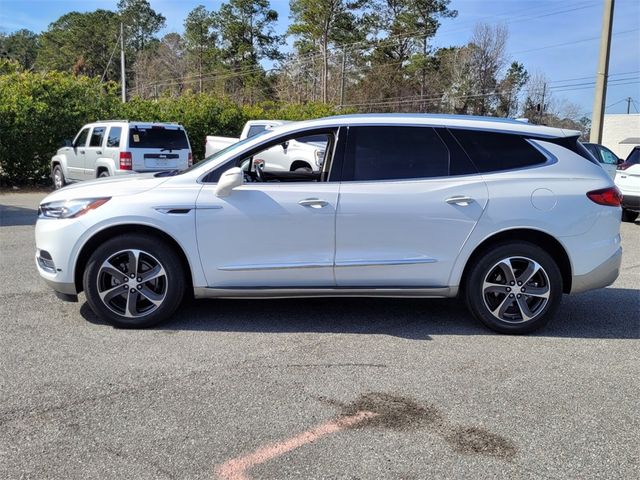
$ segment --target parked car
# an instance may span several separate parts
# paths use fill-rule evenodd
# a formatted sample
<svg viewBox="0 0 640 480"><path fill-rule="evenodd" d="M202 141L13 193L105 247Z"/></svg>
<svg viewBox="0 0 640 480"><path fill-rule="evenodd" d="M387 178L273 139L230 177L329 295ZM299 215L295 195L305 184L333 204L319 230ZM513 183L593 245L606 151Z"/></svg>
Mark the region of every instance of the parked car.
<svg viewBox="0 0 640 480"><path fill-rule="evenodd" d="M311 136L304 138L300 138L283 143L263 152L260 157L253 160L262 164L263 171L319 171L321 167L320 161L324 156L323 143L316 138ZM278 120L254 120L246 123L242 131L240 138L207 136L205 150L206 158L237 142L263 133L268 130L290 122Z"/></svg>
<svg viewBox="0 0 640 480"><path fill-rule="evenodd" d="M507 333L526 333L541 327L555 314L564 293L577 293L609 285L617 277L621 259L620 233L621 197L611 179L577 140L580 133L506 120L459 116L415 115L341 116L289 124L243 140L180 173L147 174L110 179L71 186L47 196L40 205L36 231L36 263L40 274L61 297L72 300L83 290L90 306L99 316L121 327L146 327L168 319L178 307L187 290L196 297L241 298L343 296L414 297L457 297L464 300L475 317L494 330ZM320 172L266 172L251 160L273 147L310 136L323 139L327 145Z"/></svg>
<svg viewBox="0 0 640 480"><path fill-rule="evenodd" d="M593 143L582 143L588 151L593 154L605 171L613 178L615 178L618 165L622 160L618 158L616 154L606 147L602 145Z"/></svg>
<svg viewBox="0 0 640 480"><path fill-rule="evenodd" d="M88 124L82 127L73 141L66 141L64 147L60 148L51 160L51 172L54 186L57 190L69 183L85 180L137 172L154 172L166 170L183 170L192 165L192 153L187 134L182 126L178 124L137 122L122 120L112 120Z"/></svg>
<svg viewBox="0 0 640 480"><path fill-rule="evenodd" d="M619 165L616 173L615 182L622 194L622 221L632 222L636 220L640 211L640 146L635 146L628 156L626 160Z"/></svg>

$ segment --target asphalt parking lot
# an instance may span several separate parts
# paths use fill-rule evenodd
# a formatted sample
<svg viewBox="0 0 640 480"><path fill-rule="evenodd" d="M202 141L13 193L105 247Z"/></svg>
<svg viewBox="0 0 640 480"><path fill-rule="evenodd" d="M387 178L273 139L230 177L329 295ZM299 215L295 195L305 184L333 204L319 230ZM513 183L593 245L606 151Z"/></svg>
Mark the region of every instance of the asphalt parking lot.
<svg viewBox="0 0 640 480"><path fill-rule="evenodd" d="M44 193L0 193L0 478L24 478L317 479L547 478L638 478L640 450L639 389L640 283L640 224L622 224L623 266L619 279L610 288L565 298L557 319L539 334L521 337L501 336L484 329L454 300L335 299L247 301L235 300L199 301L185 305L170 323L145 331L118 330L97 320L81 296L78 304L59 302L39 278L33 262L35 210Z"/></svg>

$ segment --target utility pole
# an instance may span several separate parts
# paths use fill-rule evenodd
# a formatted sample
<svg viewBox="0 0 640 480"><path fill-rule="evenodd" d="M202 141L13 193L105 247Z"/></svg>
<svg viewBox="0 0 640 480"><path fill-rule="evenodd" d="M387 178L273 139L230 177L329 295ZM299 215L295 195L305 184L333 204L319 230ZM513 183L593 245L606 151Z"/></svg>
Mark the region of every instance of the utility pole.
<svg viewBox="0 0 640 480"><path fill-rule="evenodd" d="M614 0L604 0L604 8L601 37L599 60L598 69L596 77L596 86L595 90L591 132L590 133L590 142L599 144L601 141L603 126L603 119L605 108L610 51L612 26L614 7Z"/></svg>
<svg viewBox="0 0 640 480"><path fill-rule="evenodd" d="M632 97L628 97L627 100L627 114L630 114L630 108L632 100Z"/></svg>
<svg viewBox="0 0 640 480"><path fill-rule="evenodd" d="M345 93L345 79L346 57L346 48L344 47L343 46L342 57L341 81L340 98L340 108L342 109L343 103L344 105Z"/></svg>
<svg viewBox="0 0 640 480"><path fill-rule="evenodd" d="M541 102L539 109L538 124L542 124L545 107L546 87L547 87L546 82L543 85L542 97Z"/></svg>
<svg viewBox="0 0 640 480"><path fill-rule="evenodd" d="M122 103L126 103L126 81L125 62L124 39L124 32L123 23L121 22L120 36L121 56L121 87Z"/></svg>

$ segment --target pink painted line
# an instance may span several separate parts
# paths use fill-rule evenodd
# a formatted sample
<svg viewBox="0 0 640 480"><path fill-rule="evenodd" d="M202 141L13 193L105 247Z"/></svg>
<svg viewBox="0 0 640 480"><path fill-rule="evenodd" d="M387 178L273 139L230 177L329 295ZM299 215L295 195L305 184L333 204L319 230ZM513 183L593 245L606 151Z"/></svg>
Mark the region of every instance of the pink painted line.
<svg viewBox="0 0 640 480"><path fill-rule="evenodd" d="M340 417L338 419L326 422L286 440L261 447L255 451L245 456L235 458L227 461L216 468L215 471L216 476L222 480L249 480L247 470L255 466L266 462L300 447L313 442L321 438L357 424L367 419L377 416L379 414L369 411L360 411L351 416Z"/></svg>

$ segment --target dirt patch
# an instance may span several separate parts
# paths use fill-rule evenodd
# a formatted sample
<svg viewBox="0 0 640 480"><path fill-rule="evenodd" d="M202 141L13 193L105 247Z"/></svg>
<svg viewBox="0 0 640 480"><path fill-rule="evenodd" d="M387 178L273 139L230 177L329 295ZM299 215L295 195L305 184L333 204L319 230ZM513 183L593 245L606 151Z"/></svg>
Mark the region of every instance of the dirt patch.
<svg viewBox="0 0 640 480"><path fill-rule="evenodd" d="M491 456L504 459L510 459L516 455L517 449L512 441L478 426L463 426L451 424L435 406L421 404L410 398L384 393L371 392L362 395L352 403L344 403L323 397L319 400L340 410L340 417L349 417L355 415L359 412L371 412L376 415L349 427L351 429L361 429L369 427L374 427L404 431L426 428L442 438L458 453L468 455L477 454Z"/></svg>

